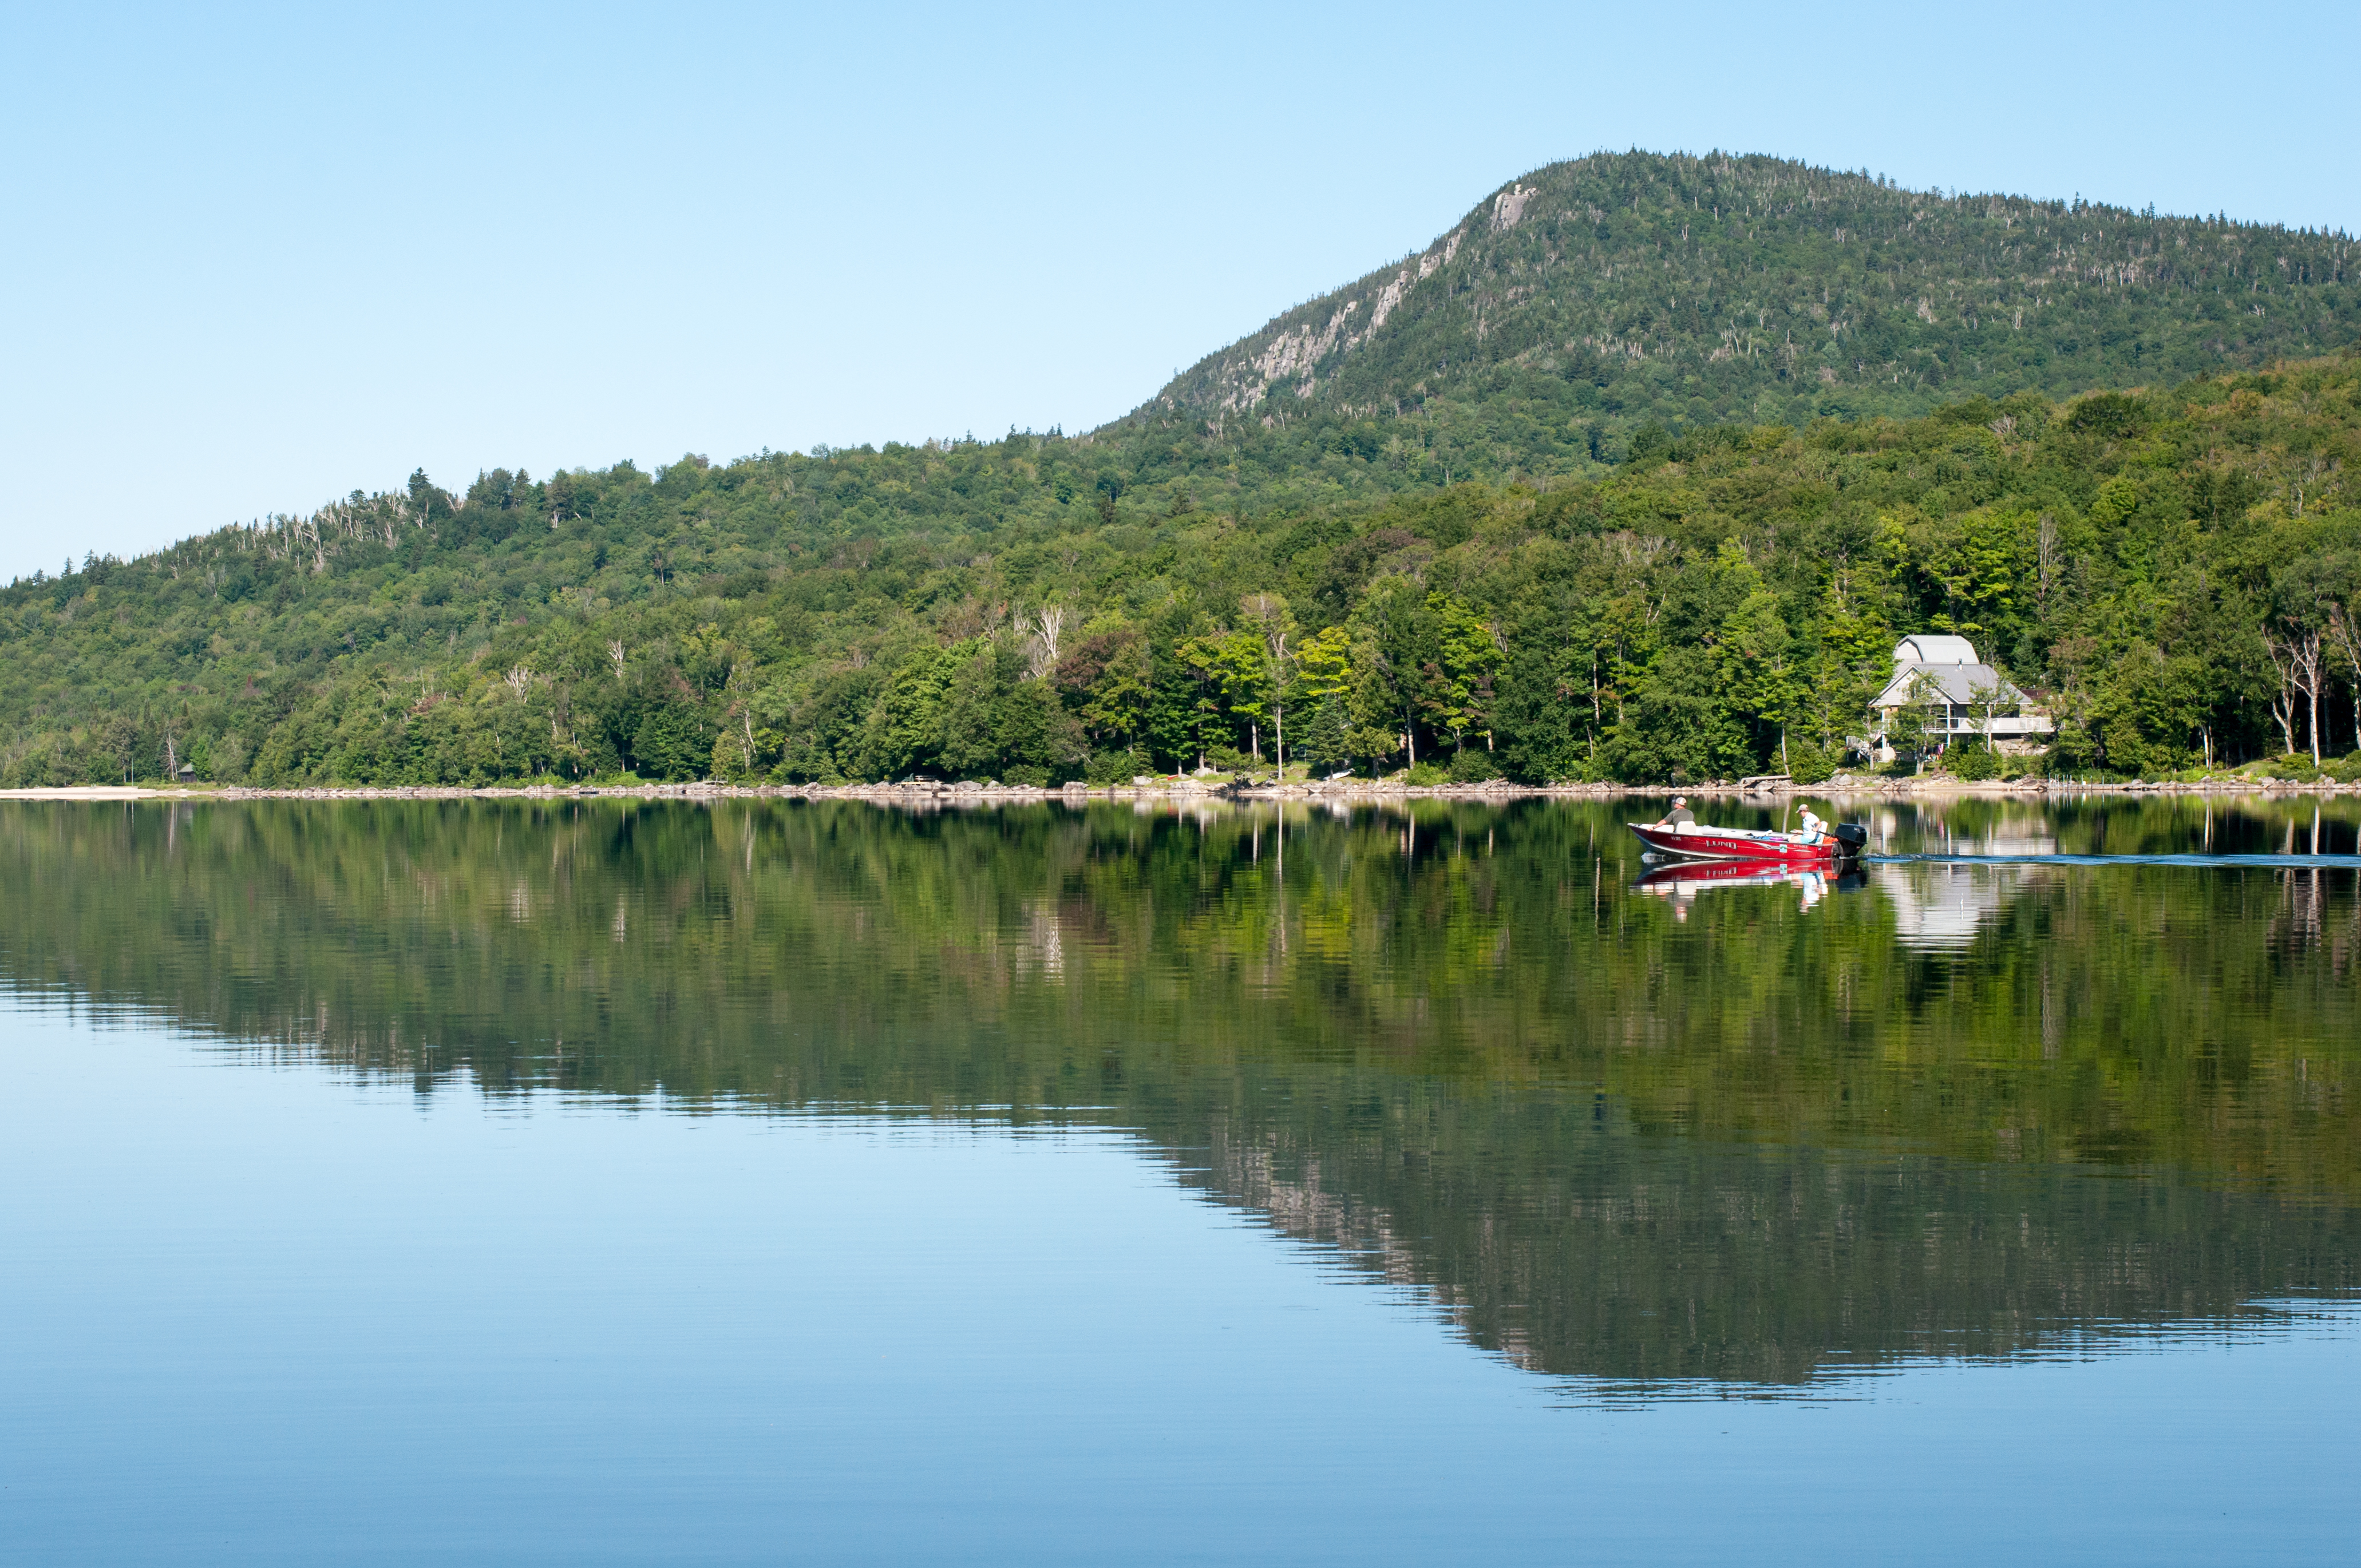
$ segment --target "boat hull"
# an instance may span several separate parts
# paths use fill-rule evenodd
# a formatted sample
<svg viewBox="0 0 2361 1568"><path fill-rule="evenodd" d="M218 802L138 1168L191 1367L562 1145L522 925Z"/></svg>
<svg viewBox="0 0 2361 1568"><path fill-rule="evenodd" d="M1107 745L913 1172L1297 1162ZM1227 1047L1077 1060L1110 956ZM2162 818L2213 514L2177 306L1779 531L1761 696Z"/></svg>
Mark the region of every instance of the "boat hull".
<svg viewBox="0 0 2361 1568"><path fill-rule="evenodd" d="M1828 868L1844 857L1847 847L1832 834L1815 844L1801 843L1782 834L1698 827L1679 830L1655 824L1627 824L1649 849L1664 854L1701 861L1741 861L1810 868Z"/></svg>

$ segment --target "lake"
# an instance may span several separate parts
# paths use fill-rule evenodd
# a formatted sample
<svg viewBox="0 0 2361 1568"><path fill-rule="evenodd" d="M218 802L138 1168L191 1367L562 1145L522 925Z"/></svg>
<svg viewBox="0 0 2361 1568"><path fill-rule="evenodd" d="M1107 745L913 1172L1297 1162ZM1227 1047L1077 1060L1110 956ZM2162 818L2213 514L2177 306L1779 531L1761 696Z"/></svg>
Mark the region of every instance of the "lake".
<svg viewBox="0 0 2361 1568"><path fill-rule="evenodd" d="M921 813L813 801L19 803L0 808L0 1554L16 1563L191 1563L1820 1561L2344 1563L2361 1528L2360 802L2089 798L1875 805L1862 875L1717 882L1652 875L1622 823L1641 803L1031 806ZM1775 825L1778 809L1714 807L1717 820Z"/></svg>

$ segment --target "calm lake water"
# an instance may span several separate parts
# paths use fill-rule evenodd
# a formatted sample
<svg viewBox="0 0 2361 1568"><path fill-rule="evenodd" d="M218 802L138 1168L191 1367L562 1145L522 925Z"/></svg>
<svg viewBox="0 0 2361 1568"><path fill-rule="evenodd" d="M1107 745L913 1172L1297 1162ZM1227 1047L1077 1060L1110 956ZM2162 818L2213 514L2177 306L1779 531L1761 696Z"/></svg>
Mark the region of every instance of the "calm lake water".
<svg viewBox="0 0 2361 1568"><path fill-rule="evenodd" d="M2361 937L2356 804L2063 800L1872 810L1875 864L1842 884L1652 880L1617 804L1260 810L1046 806L909 816L847 803L281 803L0 806L0 1556L11 1562L2350 1562L2361 1527Z"/></svg>

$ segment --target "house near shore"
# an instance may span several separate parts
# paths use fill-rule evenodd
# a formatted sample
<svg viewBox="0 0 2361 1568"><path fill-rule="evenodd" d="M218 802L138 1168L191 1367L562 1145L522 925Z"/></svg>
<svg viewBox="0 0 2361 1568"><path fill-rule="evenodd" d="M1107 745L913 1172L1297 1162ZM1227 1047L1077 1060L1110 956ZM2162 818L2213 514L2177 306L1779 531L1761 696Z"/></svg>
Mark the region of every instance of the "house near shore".
<svg viewBox="0 0 2361 1568"><path fill-rule="evenodd" d="M1982 737L2000 751L2019 752L2042 745L2054 728L2048 715L1981 657L1968 638L1946 634L1916 634L1903 639L1894 649L1894 674L1870 705L1871 752L1883 762L1896 754L1889 739L1900 710L1916 703L1924 713L1925 749L1931 754L1960 738Z"/></svg>

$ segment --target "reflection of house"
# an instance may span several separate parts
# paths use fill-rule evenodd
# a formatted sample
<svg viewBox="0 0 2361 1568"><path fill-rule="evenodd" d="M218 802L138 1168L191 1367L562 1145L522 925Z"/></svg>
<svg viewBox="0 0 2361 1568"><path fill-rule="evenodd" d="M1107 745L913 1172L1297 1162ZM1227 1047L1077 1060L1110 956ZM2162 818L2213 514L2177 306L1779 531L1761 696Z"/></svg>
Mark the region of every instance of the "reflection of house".
<svg viewBox="0 0 2361 1568"><path fill-rule="evenodd" d="M1874 829L1881 852L1893 853L1897 847L1935 859L1934 863L1874 865L1870 870L1871 883L1884 894L1894 911L1895 937L1902 947L1927 950L1966 948L2012 894L2038 873L2027 866L2005 862L2056 855L2059 849L2050 826L2038 815L2009 810L1978 834L1958 834L1939 817L1919 816L1916 831L1901 847L1895 844L1898 824L1894 815L1879 812ZM1940 857L1964 857L1997 864L1942 863Z"/></svg>
<svg viewBox="0 0 2361 1568"><path fill-rule="evenodd" d="M2005 885L2000 871L1953 865L1877 865L1871 870L1872 884L1883 893L1894 909L1896 941L1903 947L1925 951L1970 947L1982 925L1999 911Z"/></svg>
<svg viewBox="0 0 2361 1568"><path fill-rule="evenodd" d="M1982 663L1969 640L1956 635L1919 634L1905 638L1894 647L1893 676L1871 704L1873 748L1890 756L1887 736L1892 732L1897 711L1916 702L1924 707L1926 742L1931 751L1960 736L1987 736L1998 746L2014 749L2051 731L2050 718L1988 663Z"/></svg>
<svg viewBox="0 0 2361 1568"><path fill-rule="evenodd" d="M1908 841L1908 853L1943 856L1966 856L1994 860L2053 856L2059 852L2054 831L2040 814L2004 807L2001 815L1988 821L1981 833L1957 833L1940 811L1916 813L1915 829ZM1892 853L1902 828L1896 816L1889 812L1879 812L1873 821L1879 853Z"/></svg>

